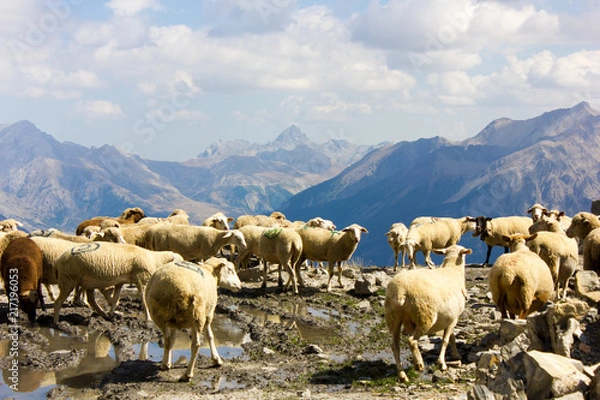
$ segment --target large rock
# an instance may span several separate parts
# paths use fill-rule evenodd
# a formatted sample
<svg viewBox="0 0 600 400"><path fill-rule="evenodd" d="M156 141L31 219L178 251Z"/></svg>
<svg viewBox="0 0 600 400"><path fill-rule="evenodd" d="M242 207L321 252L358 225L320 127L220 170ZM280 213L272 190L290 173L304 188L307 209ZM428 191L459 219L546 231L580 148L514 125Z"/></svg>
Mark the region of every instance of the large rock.
<svg viewBox="0 0 600 400"><path fill-rule="evenodd" d="M600 281L596 272L589 270L579 270L575 275L575 289L577 294L582 297L591 301L596 302L600 302Z"/></svg>
<svg viewBox="0 0 600 400"><path fill-rule="evenodd" d="M526 373L527 389L527 396L531 399L547 399L553 397L559 397L578 392L585 392L590 384L591 379L583 373L583 364L576 360L574 360L555 354L536 351L530 351L524 354L523 361Z"/></svg>
<svg viewBox="0 0 600 400"><path fill-rule="evenodd" d="M381 271L370 273L364 273L356 279L355 284L354 290L356 295L371 295L376 294L378 290L387 288L387 286L391 279L385 272Z"/></svg>

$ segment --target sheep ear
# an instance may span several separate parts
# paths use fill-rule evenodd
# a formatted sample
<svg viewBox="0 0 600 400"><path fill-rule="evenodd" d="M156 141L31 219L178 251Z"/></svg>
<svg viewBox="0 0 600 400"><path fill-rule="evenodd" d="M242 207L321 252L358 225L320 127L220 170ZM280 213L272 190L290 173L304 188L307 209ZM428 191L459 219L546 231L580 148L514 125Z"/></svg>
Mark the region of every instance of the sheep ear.
<svg viewBox="0 0 600 400"><path fill-rule="evenodd" d="M511 237L504 235L502 236L502 240L506 242L510 242L510 238Z"/></svg>
<svg viewBox="0 0 600 400"><path fill-rule="evenodd" d="M233 234L233 232L231 231L229 231L225 234L224 234L223 238L228 238L232 236Z"/></svg>
<svg viewBox="0 0 600 400"><path fill-rule="evenodd" d="M525 242L526 241L534 240L538 235L539 234L535 233L531 235L530 236L525 238Z"/></svg>
<svg viewBox="0 0 600 400"><path fill-rule="evenodd" d="M464 255L471 254L473 253L472 249L466 248L464 250L463 248L460 252L461 256L463 253Z"/></svg>
<svg viewBox="0 0 600 400"><path fill-rule="evenodd" d="M384 234L385 236L389 237L390 233L391 232L388 232Z"/></svg>
<svg viewBox="0 0 600 400"><path fill-rule="evenodd" d="M486 216L485 221L490 221L493 219L491 217L487 217Z"/></svg>
<svg viewBox="0 0 600 400"><path fill-rule="evenodd" d="M360 230L365 233L368 233L368 230L366 228L362 227L361 228Z"/></svg>
<svg viewBox="0 0 600 400"><path fill-rule="evenodd" d="M233 217L229 217L228 216L227 221L230 222L234 221L234 218Z"/></svg>
<svg viewBox="0 0 600 400"><path fill-rule="evenodd" d="M445 255L447 253L447 249L432 249L432 251L436 254L441 255Z"/></svg>

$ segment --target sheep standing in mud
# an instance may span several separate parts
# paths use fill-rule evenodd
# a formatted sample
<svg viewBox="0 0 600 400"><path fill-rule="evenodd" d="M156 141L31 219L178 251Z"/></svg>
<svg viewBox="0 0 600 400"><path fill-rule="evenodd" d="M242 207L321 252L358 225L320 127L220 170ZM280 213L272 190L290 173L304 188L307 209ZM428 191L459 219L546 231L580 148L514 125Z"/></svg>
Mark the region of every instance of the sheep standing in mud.
<svg viewBox="0 0 600 400"><path fill-rule="evenodd" d="M418 339L423 335L432 334L441 330L444 331L438 362L442 370L448 369L445 360L445 353L448 343L452 345L453 356L458 357L453 330L464 309L467 295L465 283L465 256L473 251L458 245L454 245L444 250L434 250L435 254L445 254L441 268L433 269L425 269L405 270L395 275L386 288L385 309L385 321L392 337L392 349L397 367L399 380L407 381L407 377L402 368L400 356L400 335L403 329L408 336L408 340L414 361L414 365L417 370L424 370L424 364L423 359L418 347Z"/></svg>
<svg viewBox="0 0 600 400"><path fill-rule="evenodd" d="M203 330L209 342L211 357L215 366L221 366L223 362L219 355L215 344L211 326L217 301L217 288L221 287L236 292L241 289L241 283L236 273L234 265L223 258L217 258L213 257L200 264L185 262L172 262L157 270L151 277L145 290L144 297L151 317L163 334L164 340L164 350L161 369L167 370L172 367L171 351L174 343L176 330L191 328L192 332L191 356L185 373L181 376L180 381L190 381L193 376L201 340L200 336Z"/></svg>

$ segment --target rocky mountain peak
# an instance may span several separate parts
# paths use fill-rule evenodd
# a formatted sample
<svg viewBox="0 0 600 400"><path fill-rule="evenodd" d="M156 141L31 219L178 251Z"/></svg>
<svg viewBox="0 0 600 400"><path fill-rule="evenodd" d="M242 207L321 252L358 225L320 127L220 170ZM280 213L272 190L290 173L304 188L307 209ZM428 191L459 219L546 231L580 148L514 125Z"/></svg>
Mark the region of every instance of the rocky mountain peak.
<svg viewBox="0 0 600 400"><path fill-rule="evenodd" d="M291 126L284 130L272 143L278 147L284 149L289 150L301 144L306 144L310 142L307 136L295 125L291 125Z"/></svg>

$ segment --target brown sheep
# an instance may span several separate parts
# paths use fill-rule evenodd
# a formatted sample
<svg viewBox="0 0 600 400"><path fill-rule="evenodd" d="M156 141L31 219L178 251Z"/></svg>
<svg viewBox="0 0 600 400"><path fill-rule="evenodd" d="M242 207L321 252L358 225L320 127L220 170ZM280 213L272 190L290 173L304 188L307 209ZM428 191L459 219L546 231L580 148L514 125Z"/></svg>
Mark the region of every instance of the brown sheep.
<svg viewBox="0 0 600 400"><path fill-rule="evenodd" d="M0 260L0 264L2 275L5 285L5 289L10 303L18 301L20 307L27 315L30 322L34 322L36 317L36 308L39 301L44 312L45 308L41 291L42 267L42 252L32 239L25 237L13 239L4 252Z"/></svg>
<svg viewBox="0 0 600 400"><path fill-rule="evenodd" d="M87 226L100 226L101 222L106 219L113 219L117 221L121 224L132 224L136 223L146 216L142 209L138 207L128 208L119 216L115 218L107 217L96 217L84 221L79 224L76 230L76 235L81 235Z"/></svg>

